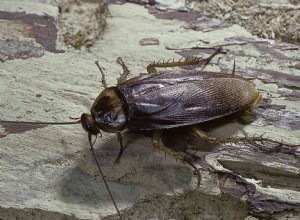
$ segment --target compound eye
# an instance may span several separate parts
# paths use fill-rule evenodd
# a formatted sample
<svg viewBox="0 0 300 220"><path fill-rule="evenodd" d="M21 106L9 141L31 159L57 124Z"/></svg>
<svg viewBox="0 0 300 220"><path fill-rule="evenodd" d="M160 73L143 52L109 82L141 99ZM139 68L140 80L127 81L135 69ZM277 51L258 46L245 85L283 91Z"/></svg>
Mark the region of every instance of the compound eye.
<svg viewBox="0 0 300 220"><path fill-rule="evenodd" d="M85 113L81 115L81 124L84 130L88 133L92 135L96 135L100 133L100 131L98 127L96 125L93 118L90 114L85 114Z"/></svg>

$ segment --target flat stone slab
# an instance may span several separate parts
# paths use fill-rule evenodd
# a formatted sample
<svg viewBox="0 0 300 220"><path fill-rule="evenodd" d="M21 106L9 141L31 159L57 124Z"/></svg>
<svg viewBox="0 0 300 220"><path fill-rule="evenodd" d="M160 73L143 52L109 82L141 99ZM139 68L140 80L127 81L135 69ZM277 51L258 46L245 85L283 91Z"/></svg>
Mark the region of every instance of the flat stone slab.
<svg viewBox="0 0 300 220"><path fill-rule="evenodd" d="M88 111L102 88L100 81L101 76L94 62L98 60L103 68L109 85L114 86L122 70L116 62L117 57L122 57L134 76L147 72L144 67L153 61L207 56L214 52L213 48L220 46L229 51L214 58L206 70L232 73L234 58L236 63L236 73L253 81L261 92L263 99L254 111L255 117L251 120L232 120L202 125L210 136L260 135L294 145L300 144L300 76L299 63L300 51L298 46L256 38L239 25L225 25L219 28L214 20L205 32L186 25L191 21L181 19L184 12L164 11L169 16L161 17L163 12L135 4L109 4L110 15L106 20L106 30L99 39L93 37L92 44L82 45L80 50L76 50L62 38L62 24L54 22L57 33L50 50L35 38L24 38L24 32L16 32L12 42L5 32L0 31L0 55L5 51L11 52L8 43L13 42L16 49L24 48L24 42L29 42L28 56L1 57L0 80L0 120L33 121L69 121ZM277 147L267 143L263 146L269 151L265 151L251 144L213 145L202 142L183 129L166 132L163 142L170 148L189 152L198 158L195 163L202 175L201 185L197 188L197 177L191 167L159 152L153 148L148 134L133 134L126 131L123 135L124 143L128 146L119 164L114 163L119 151L119 143L115 134L107 133L97 139L95 146L97 155L119 209L126 219L197 219L201 218L222 219L285 218L296 219L300 217L300 148L286 145ZM50 126L19 124L11 124L0 122L1 178L0 219L118 219L116 211L100 178L94 161L89 151L87 135L80 125L56 125ZM49 2L41 5L44 16L50 16L55 21L59 20L59 5ZM22 13L12 6L1 9L9 13ZM26 8L24 16L29 14L41 16L37 9L31 11ZM16 31L19 23L10 21L9 26ZM0 26L7 25L7 20L0 20Z"/></svg>

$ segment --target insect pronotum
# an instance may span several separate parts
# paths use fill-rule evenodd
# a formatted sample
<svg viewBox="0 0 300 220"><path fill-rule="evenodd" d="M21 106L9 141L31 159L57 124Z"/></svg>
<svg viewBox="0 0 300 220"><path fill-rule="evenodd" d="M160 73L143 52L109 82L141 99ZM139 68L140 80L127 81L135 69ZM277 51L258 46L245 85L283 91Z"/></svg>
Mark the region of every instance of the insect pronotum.
<svg viewBox="0 0 300 220"><path fill-rule="evenodd" d="M198 70L179 70L157 71L156 68L178 67L182 66L197 65L204 63L204 68L216 54L223 52L219 47L212 55L205 59L198 59L181 61L153 62L147 66L148 75L143 75L127 79L129 71L121 58L117 58L117 63L122 66L123 72L117 81L117 85L112 87L108 87L106 82L104 73L97 61L96 63L102 76L102 84L104 89L95 100L91 108L91 114L82 114L80 119L76 121L66 122L39 122L7 121L1 120L0 123L19 123L52 125L57 124L61 125L66 124L81 124L84 129L87 133L91 151L108 192L118 214L121 220L122 216L112 195L94 151L94 144L98 134L102 135L101 130L106 132L117 133L120 144L120 151L116 160L118 161L125 149L122 140L121 132L127 129L134 131L153 130L152 143L154 147L192 166L200 177L199 172L190 159L181 155L177 154L164 146L161 142L161 136L164 130L177 127L188 126L196 136L208 142L224 143L233 142L257 142L268 141L274 143L281 144L281 142L261 137L240 137L218 138L208 137L196 124L216 119L244 110L253 106L260 100L261 96L254 84L250 81L240 76L235 75L235 67L231 74L225 73L200 71ZM95 136L94 140L91 139Z"/></svg>

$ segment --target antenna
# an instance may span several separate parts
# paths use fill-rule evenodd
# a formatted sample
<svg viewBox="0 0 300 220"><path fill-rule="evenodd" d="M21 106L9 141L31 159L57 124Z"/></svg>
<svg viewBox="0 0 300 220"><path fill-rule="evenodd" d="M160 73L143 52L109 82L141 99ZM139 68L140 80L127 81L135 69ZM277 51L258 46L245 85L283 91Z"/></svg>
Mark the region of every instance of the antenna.
<svg viewBox="0 0 300 220"><path fill-rule="evenodd" d="M96 140L97 136L96 137L93 143L92 140L92 136L89 132L88 135L88 137L90 145L90 150L93 156L97 166L100 174L107 190L112 201L119 216L120 220L122 220L122 218L120 212L114 199L108 185L102 170L100 165L96 157L95 150L94 152L94 148L93 146Z"/></svg>
<svg viewBox="0 0 300 220"><path fill-rule="evenodd" d="M101 177L109 194L110 198L112 201L120 219L121 220L122 220L122 218L121 214L113 197L106 180L100 165L96 157L96 155L93 147L95 142L97 138L97 135L94 141L92 143L92 136L89 132L88 134L88 138L90 146L90 150L95 161ZM38 122L28 121L14 121L4 120L0 120L0 123L22 124L33 124L38 125L36 124L45 125L63 125L76 124L80 124L81 122L80 118L79 120L74 121L58 122L44 122L36 121Z"/></svg>

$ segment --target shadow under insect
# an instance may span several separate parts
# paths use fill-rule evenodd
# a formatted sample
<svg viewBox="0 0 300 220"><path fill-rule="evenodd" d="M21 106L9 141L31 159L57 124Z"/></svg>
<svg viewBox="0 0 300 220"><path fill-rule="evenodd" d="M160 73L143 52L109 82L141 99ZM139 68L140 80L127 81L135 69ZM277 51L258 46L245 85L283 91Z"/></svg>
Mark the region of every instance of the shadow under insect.
<svg viewBox="0 0 300 220"><path fill-rule="evenodd" d="M119 202L120 206L124 208L154 193L166 193L173 192L174 189L188 189L194 178L198 176L193 173L191 167L179 160L175 160L170 156L153 148L149 137L152 136L153 131L140 131L138 132L126 132L123 139L126 150L117 164L115 161L119 151L119 143L115 135L111 135L101 143L96 143L96 156L104 171L105 175L115 199ZM85 204L91 206L104 207L111 204L102 180L98 178L99 174L94 161L87 149L83 154L83 158L79 160L78 165L63 177L60 183L59 193L65 202ZM173 152L191 156L195 163L200 162L202 166L210 166L198 157L199 153L207 154L211 152L222 151L222 146L218 143L209 143L200 139L191 133L189 127L179 127L181 128L166 129L162 136L162 143ZM198 125L210 135L217 137L230 137L238 131L242 130L245 125L249 123L249 118L255 121L256 113L245 111L233 115ZM247 117L247 121L243 120ZM189 152L197 152L197 154Z"/></svg>
<svg viewBox="0 0 300 220"><path fill-rule="evenodd" d="M145 139L144 134L127 134L124 138L124 143L127 147L119 163L115 163L119 150L119 143L114 135L104 141L103 144L96 144L96 150L95 151L97 159L100 163L112 193L114 197L123 209L139 200L155 193L169 193L178 188L183 189L188 188L193 176L192 169L187 165L175 160L169 156L165 157L164 154L154 150L149 139ZM58 189L58 192L65 202L85 204L93 207L95 206L104 208L111 205L109 196L103 182L99 177L98 170L92 157L87 150L79 161L77 166L61 178Z"/></svg>

